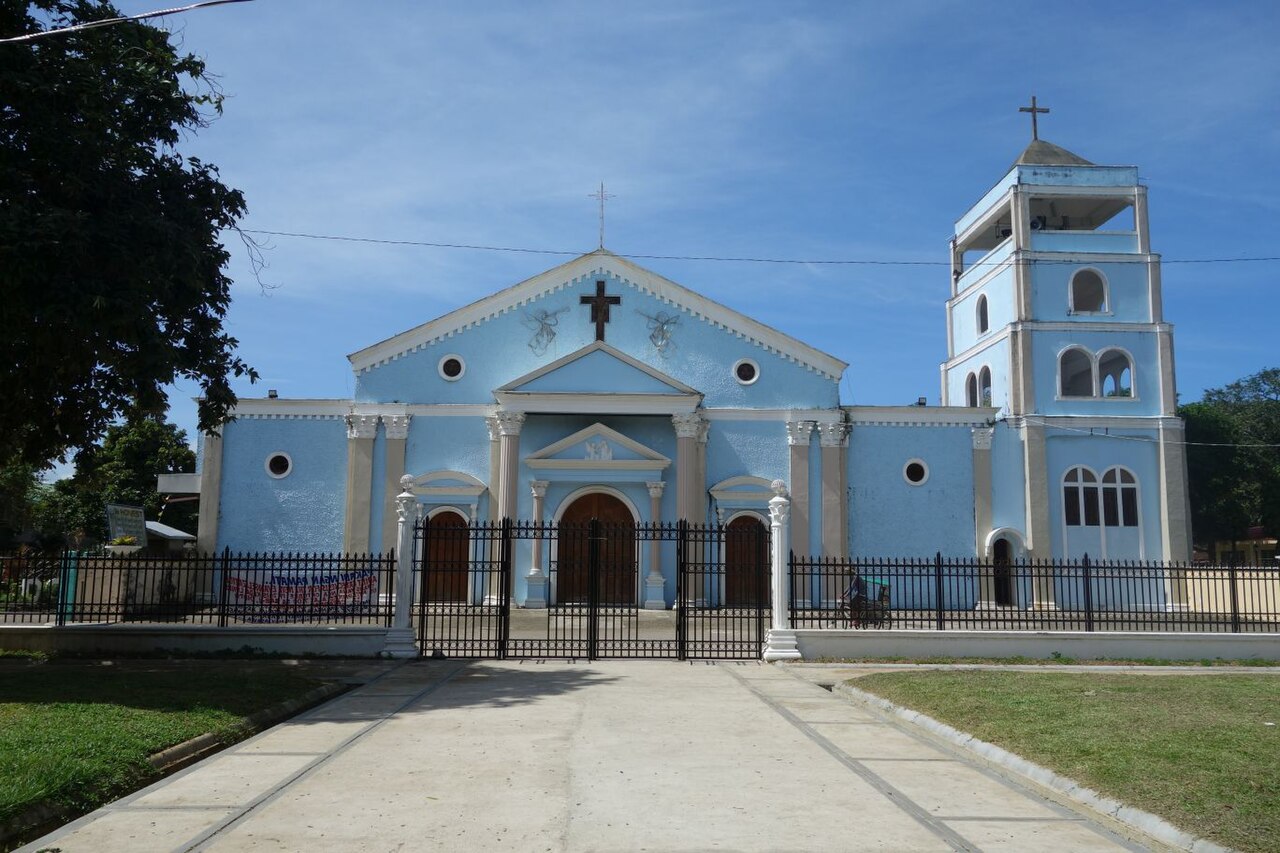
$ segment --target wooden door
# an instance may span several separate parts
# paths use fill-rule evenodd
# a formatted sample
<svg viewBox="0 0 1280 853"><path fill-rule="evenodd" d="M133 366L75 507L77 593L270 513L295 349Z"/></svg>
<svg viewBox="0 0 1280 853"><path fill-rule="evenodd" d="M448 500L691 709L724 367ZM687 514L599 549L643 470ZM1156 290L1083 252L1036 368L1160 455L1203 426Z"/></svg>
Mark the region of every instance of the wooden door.
<svg viewBox="0 0 1280 853"><path fill-rule="evenodd" d="M769 600L767 539L764 523L753 515L742 515L730 521L725 530L725 605L731 607L749 607L766 606Z"/></svg>
<svg viewBox="0 0 1280 853"><path fill-rule="evenodd" d="M465 602L470 568L470 541L468 523L459 513L447 509L431 517L427 522L424 594L427 602Z"/></svg>
<svg viewBox="0 0 1280 853"><path fill-rule="evenodd" d="M636 598L636 549L633 515L620 499L605 493L590 493L575 500L565 511L560 520L557 548L557 604L586 603L589 598L589 564L591 549L589 526L593 518L599 521L600 538L597 544L598 600L601 605L634 605Z"/></svg>

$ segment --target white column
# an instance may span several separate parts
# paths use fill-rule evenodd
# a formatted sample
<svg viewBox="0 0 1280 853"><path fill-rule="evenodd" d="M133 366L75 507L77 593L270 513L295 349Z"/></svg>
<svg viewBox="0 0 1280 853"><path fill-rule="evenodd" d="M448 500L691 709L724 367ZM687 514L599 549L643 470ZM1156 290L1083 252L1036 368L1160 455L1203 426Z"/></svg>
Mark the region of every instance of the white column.
<svg viewBox="0 0 1280 853"><path fill-rule="evenodd" d="M996 606L994 578L985 548L986 539L992 528L992 474L991 451L994 428L975 428L971 430L972 440L972 459L974 500L975 556L982 566L979 582L978 608L987 608Z"/></svg>
<svg viewBox="0 0 1280 853"><path fill-rule="evenodd" d="M548 603L548 577L542 570L541 561L543 543L540 534L531 541L531 563L529 572L526 578L528 592L524 607L534 609L545 609ZM540 524L543 520L545 496L549 481L533 480L530 485L533 502L533 522Z"/></svg>
<svg viewBox="0 0 1280 853"><path fill-rule="evenodd" d="M489 521L495 521L499 519L499 506L501 487L499 458L500 454L500 433L498 419L492 415L485 418L489 439L489 454L490 466L488 484L489 495L488 514Z"/></svg>
<svg viewBox="0 0 1280 853"><path fill-rule="evenodd" d="M216 551L219 514L222 459L222 438L220 434L211 432L204 435L201 459L200 486L200 498L198 516L197 550L203 554L212 554Z"/></svg>
<svg viewBox="0 0 1280 853"><path fill-rule="evenodd" d="M644 609L665 610L665 586L660 564L660 551L663 543L656 539L652 539L647 543L649 568L645 582ZM646 482L651 504L650 509L650 522L656 526L661 520L661 500L666 482L658 481L656 482Z"/></svg>
<svg viewBox="0 0 1280 853"><path fill-rule="evenodd" d="M774 480L772 486L775 496L769 502L771 529L771 597L772 601L771 626L766 637L763 659L767 661L800 658L795 631L790 629L788 606L789 567L788 563L790 551L789 532L790 499L783 480Z"/></svg>
<svg viewBox="0 0 1280 853"><path fill-rule="evenodd" d="M698 461L697 444L704 423L702 415L696 412L674 414L672 418L677 438L677 519L696 521L702 520L695 517Z"/></svg>
<svg viewBox="0 0 1280 853"><path fill-rule="evenodd" d="M396 502L400 481L405 472L405 457L406 443L410 420L410 415L383 415L381 419L384 425L386 445L385 462L383 518L380 550L384 552L391 548L397 540Z"/></svg>
<svg viewBox="0 0 1280 853"><path fill-rule="evenodd" d="M516 411L499 411L494 416L497 423L499 435L499 479L500 485L498 519L508 518L515 519L517 512L517 483L520 460L520 434L525 418L525 413Z"/></svg>
<svg viewBox="0 0 1280 853"><path fill-rule="evenodd" d="M348 443L348 457L344 522L343 550L347 553L365 553L369 551L372 490L372 465L373 445L379 419L377 415L360 415L352 413L346 416Z"/></svg>
<svg viewBox="0 0 1280 853"><path fill-rule="evenodd" d="M792 549L798 554L807 556L811 553L809 535L810 513L810 496L809 459L812 433L816 423L811 420L788 421L786 427L788 444L790 448L790 492L792 499Z"/></svg>
<svg viewBox="0 0 1280 853"><path fill-rule="evenodd" d="M383 653L384 657L399 658L410 658L419 656L412 625L413 569L413 545L416 499L410 490L413 478L405 474L401 479L402 490L395 500L397 520L395 592L393 626L387 633Z"/></svg>

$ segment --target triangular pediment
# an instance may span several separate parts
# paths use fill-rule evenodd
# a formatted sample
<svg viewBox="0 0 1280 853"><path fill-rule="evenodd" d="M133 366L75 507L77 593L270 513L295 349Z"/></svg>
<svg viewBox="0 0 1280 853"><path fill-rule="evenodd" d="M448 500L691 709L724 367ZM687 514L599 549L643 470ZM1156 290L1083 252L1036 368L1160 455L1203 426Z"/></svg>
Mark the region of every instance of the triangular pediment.
<svg viewBox="0 0 1280 853"><path fill-rule="evenodd" d="M659 471L670 465L670 459L654 450L601 423L595 423L533 453L526 457L526 465L535 470L588 470L615 471L619 469L641 471Z"/></svg>
<svg viewBox="0 0 1280 853"><path fill-rule="evenodd" d="M832 379L838 379L847 365L840 360L606 250L602 249L584 255L427 323L408 330L348 356L354 370L361 373L409 354L507 313L520 310L545 296L576 286L593 277L607 273L624 286L629 286L679 310L684 314L725 330L768 351Z"/></svg>
<svg viewBox="0 0 1280 853"><path fill-rule="evenodd" d="M698 396L697 391L603 342L597 341L590 345L539 368L497 389L495 393L552 394L606 394Z"/></svg>

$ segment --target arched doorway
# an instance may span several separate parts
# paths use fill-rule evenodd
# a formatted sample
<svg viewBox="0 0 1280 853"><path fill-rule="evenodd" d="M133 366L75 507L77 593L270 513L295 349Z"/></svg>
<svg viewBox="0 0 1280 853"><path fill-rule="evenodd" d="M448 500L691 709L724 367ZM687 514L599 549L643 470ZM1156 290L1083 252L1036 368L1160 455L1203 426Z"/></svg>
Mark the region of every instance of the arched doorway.
<svg viewBox="0 0 1280 853"><path fill-rule="evenodd" d="M427 519L425 533L426 549L423 599L428 602L465 602L470 571L470 534L468 522L461 514L453 510L447 509L435 513Z"/></svg>
<svg viewBox="0 0 1280 853"><path fill-rule="evenodd" d="M596 577L597 601L599 605L635 605L637 590L635 520L627 505L616 496L602 492L590 492L579 497L567 506L561 515L557 536L556 599L558 604L585 603L590 599L591 581L589 574L592 547L597 548ZM598 521L598 538L593 542L590 536L592 519Z"/></svg>
<svg viewBox="0 0 1280 853"><path fill-rule="evenodd" d="M756 515L744 514L731 519L725 530L725 572L724 605L730 607L746 607L767 606L769 602L768 575L768 545L765 525Z"/></svg>
<svg viewBox="0 0 1280 853"><path fill-rule="evenodd" d="M1012 569L1013 547L1007 538L999 537L992 544L993 575L995 602L997 606L1014 606L1013 596Z"/></svg>

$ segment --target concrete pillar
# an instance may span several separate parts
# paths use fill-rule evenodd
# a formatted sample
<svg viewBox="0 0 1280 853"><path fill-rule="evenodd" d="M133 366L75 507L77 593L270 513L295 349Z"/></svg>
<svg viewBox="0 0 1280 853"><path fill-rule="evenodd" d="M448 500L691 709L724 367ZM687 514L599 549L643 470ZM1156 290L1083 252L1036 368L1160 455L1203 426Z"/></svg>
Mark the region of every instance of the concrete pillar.
<svg viewBox="0 0 1280 853"><path fill-rule="evenodd" d="M1140 185L1135 187L1134 208L1135 228L1138 238L1138 251L1145 254L1150 252L1150 241L1147 196L1147 187Z"/></svg>
<svg viewBox="0 0 1280 853"><path fill-rule="evenodd" d="M381 419L385 430L385 456L386 460L383 490L384 500L380 550L384 552L395 546L398 528L396 508L397 495L401 492L400 481L405 472L405 461L406 443L410 420L410 415L383 415Z"/></svg>
<svg viewBox="0 0 1280 853"><path fill-rule="evenodd" d="M978 607L990 607L995 605L995 594L994 579L986 553L986 538L992 529L992 470L991 451L994 428L975 428L971 430L972 436L972 459L974 491L975 556L983 566L980 576Z"/></svg>
<svg viewBox="0 0 1280 853"><path fill-rule="evenodd" d="M348 461L346 475L346 498L344 520L343 550L347 553L367 553L370 546L370 529L372 490L372 467L373 445L377 430L378 416L349 414L346 418L348 441Z"/></svg>
<svg viewBox="0 0 1280 853"><path fill-rule="evenodd" d="M808 556L811 552L809 537L810 513L810 497L809 458L812 432L816 423L811 420L788 421L786 425L788 444L790 448L790 483L792 531L791 536L792 549L796 554Z"/></svg>
<svg viewBox="0 0 1280 853"><path fill-rule="evenodd" d="M517 514L517 484L520 459L520 434L525 418L525 413L516 411L500 411L495 414L499 435L499 451L498 474L499 490L497 519L515 519Z"/></svg>
<svg viewBox="0 0 1280 853"><path fill-rule="evenodd" d="M700 523L702 519L697 513L698 440L705 420L700 412L674 414L672 418L677 438L677 457L676 462L677 484L677 519Z"/></svg>
<svg viewBox="0 0 1280 853"><path fill-rule="evenodd" d="M485 418L489 437L489 475L488 486L489 494L488 515L489 521L497 521L500 517L498 512L499 504L499 495L501 490L499 461L500 449L500 432L497 417L490 416Z"/></svg>
<svg viewBox="0 0 1280 853"><path fill-rule="evenodd" d="M1167 561L1188 562L1192 556L1191 524L1185 448L1185 433L1181 422L1172 421L1161 425L1159 432L1161 513L1163 559ZM1182 604L1186 603L1185 590L1181 596L1175 596L1175 601Z"/></svg>
<svg viewBox="0 0 1280 853"><path fill-rule="evenodd" d="M1024 462L1024 508L1026 523L1026 556L1030 559L1048 559L1053 556L1049 513L1049 484L1044 427L1036 424L1024 423L1022 427ZM1056 609L1055 593L1052 578L1040 577L1033 584L1033 609Z"/></svg>
<svg viewBox="0 0 1280 853"><path fill-rule="evenodd" d="M413 541L417 502L411 491L412 477L404 475L400 483L402 490L395 499L397 535L395 541L396 557L395 591L393 625L387 633L382 655L394 658L417 658L418 651L412 627L413 571Z"/></svg>
<svg viewBox="0 0 1280 853"><path fill-rule="evenodd" d="M222 463L222 436L216 433L207 433L203 436L202 461L200 483L200 498L198 516L197 551L203 554L211 554L216 552L219 515L220 511L220 494Z"/></svg>
<svg viewBox="0 0 1280 853"><path fill-rule="evenodd" d="M789 610L789 556L791 549L789 538L790 498L783 480L776 480L771 484L775 495L769 502L771 533L771 613L770 628L767 632L763 659L767 661L800 658L795 631L790 629Z"/></svg>
<svg viewBox="0 0 1280 853"><path fill-rule="evenodd" d="M665 585L660 562L662 542L656 540L652 540L647 543L648 553L648 571L644 586L644 609L665 610ZM661 523L661 501L665 486L665 481L645 482L650 499L650 522L655 525Z"/></svg>
<svg viewBox="0 0 1280 853"><path fill-rule="evenodd" d="M532 609L546 609L548 602L548 576L543 572L541 563L543 543L540 534L531 541L531 563L529 572L526 578L527 588L525 607ZM544 501L549 482L541 480L534 480L529 482L533 501L533 521L537 524L541 524L544 517Z"/></svg>
<svg viewBox="0 0 1280 853"><path fill-rule="evenodd" d="M824 557L843 557L847 555L847 530L848 520L846 486L845 451L848 441L850 425L842 421L818 424L821 449L822 538L821 549Z"/></svg>

